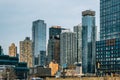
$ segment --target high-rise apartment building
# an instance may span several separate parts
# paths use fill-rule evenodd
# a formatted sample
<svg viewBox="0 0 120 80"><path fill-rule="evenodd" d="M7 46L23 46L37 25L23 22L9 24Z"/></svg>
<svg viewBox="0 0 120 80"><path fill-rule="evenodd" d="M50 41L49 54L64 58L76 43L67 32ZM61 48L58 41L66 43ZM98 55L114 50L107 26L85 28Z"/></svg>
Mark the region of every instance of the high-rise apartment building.
<svg viewBox="0 0 120 80"><path fill-rule="evenodd" d="M60 36L60 64L62 65L67 64L69 66L70 65L74 65L75 62L77 62L77 54L76 50L78 49L76 49L77 47L76 43L77 45L76 41L77 43L76 37L76 33L75 32L67 31L66 30L62 32Z"/></svg>
<svg viewBox="0 0 120 80"><path fill-rule="evenodd" d="M87 10L85 11L83 11L82 14L82 71L84 74L88 73L93 74L91 73L95 73L95 69L96 59L95 51L96 33L95 18L95 11Z"/></svg>
<svg viewBox="0 0 120 80"><path fill-rule="evenodd" d="M10 47L9 45L9 56L13 57L17 57L17 48L13 42Z"/></svg>
<svg viewBox="0 0 120 80"><path fill-rule="evenodd" d="M20 62L26 62L28 67L33 67L33 60L32 47L32 39L31 41L29 37L25 37L27 38L23 41L20 41Z"/></svg>
<svg viewBox="0 0 120 80"><path fill-rule="evenodd" d="M80 63L82 62L82 25L76 25L78 26L74 26L74 32L76 32L77 38L77 62Z"/></svg>
<svg viewBox="0 0 120 80"><path fill-rule="evenodd" d="M33 49L34 61L34 65L38 65L43 66L42 64L44 63L40 63L42 62L38 60L42 60L37 58L42 58L37 56L41 56L41 52L40 54L41 51L46 51L46 23L44 23L44 20L38 20L33 22L32 31L32 35L33 45ZM46 55L46 54L45 53L45 55Z"/></svg>
<svg viewBox="0 0 120 80"><path fill-rule="evenodd" d="M60 27L62 26L51 26L53 27L49 28L49 34L48 47L48 63L49 63L54 60L59 64L60 64L60 35L62 30L63 30L65 29Z"/></svg>
<svg viewBox="0 0 120 80"><path fill-rule="evenodd" d="M120 1L118 0L100 0L100 39L103 40L116 38L120 38L120 12L119 14L120 10Z"/></svg>

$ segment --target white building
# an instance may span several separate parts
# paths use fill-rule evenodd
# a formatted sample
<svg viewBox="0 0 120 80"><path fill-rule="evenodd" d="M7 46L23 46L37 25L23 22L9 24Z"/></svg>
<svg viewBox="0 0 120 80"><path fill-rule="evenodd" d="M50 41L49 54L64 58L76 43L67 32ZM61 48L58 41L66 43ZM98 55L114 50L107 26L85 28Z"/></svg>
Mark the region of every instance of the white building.
<svg viewBox="0 0 120 80"><path fill-rule="evenodd" d="M78 64L80 62L82 62L82 25L78 24L80 25L74 26L74 32L76 32L77 40L77 49L76 47L77 51L77 60Z"/></svg>
<svg viewBox="0 0 120 80"><path fill-rule="evenodd" d="M72 32L68 30L67 31L63 31L60 36L60 63L61 65L66 64L69 66L69 65L73 65L77 60L76 47L77 47L76 44L76 33L74 32Z"/></svg>

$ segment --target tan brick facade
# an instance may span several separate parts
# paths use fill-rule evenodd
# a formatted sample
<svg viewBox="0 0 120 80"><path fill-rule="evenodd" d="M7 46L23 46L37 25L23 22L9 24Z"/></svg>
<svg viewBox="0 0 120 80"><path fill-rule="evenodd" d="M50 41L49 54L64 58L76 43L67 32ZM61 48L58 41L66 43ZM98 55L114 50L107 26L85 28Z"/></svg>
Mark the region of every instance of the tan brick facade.
<svg viewBox="0 0 120 80"><path fill-rule="evenodd" d="M13 42L9 47L9 56L14 57L16 57L17 53L17 48Z"/></svg>
<svg viewBox="0 0 120 80"><path fill-rule="evenodd" d="M20 62L26 62L28 66L29 67L33 67L33 62L32 49L32 41L28 38L27 37L24 41L20 41Z"/></svg>

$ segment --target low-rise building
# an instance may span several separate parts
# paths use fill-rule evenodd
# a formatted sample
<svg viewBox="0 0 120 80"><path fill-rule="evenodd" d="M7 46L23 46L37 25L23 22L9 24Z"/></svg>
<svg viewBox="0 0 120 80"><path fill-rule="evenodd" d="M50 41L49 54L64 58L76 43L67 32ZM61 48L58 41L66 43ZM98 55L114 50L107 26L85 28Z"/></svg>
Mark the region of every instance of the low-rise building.
<svg viewBox="0 0 120 80"><path fill-rule="evenodd" d="M13 67L13 68L15 72L16 78L19 79L27 79L27 74L29 70L27 66L27 63L25 63L19 62L19 61L18 57L11 57L7 55L0 55L0 66L3 67L3 68L0 69L4 69L4 67L4 66L8 66ZM4 71L2 70L0 70L0 71Z"/></svg>
<svg viewBox="0 0 120 80"><path fill-rule="evenodd" d="M59 67L59 65L54 61L52 61L51 63L50 61L49 68L51 68L51 75L54 76L55 76L58 71Z"/></svg>
<svg viewBox="0 0 120 80"><path fill-rule="evenodd" d="M38 66L36 67L30 68L29 75L30 78L37 77L44 77L42 78L46 77L50 77L51 75L51 69L49 68L45 68L42 66Z"/></svg>

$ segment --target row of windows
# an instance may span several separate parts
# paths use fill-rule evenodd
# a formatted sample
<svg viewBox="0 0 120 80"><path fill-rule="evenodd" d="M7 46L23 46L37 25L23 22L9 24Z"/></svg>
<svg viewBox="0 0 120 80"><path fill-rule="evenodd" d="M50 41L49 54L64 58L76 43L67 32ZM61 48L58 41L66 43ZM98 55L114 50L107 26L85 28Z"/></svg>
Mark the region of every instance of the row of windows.
<svg viewBox="0 0 120 80"><path fill-rule="evenodd" d="M119 12L120 10L119 4L114 6L108 7L104 6L103 8L103 5L100 9L101 13L100 14L102 13L102 15L107 15L113 13Z"/></svg>
<svg viewBox="0 0 120 80"><path fill-rule="evenodd" d="M110 55L112 56L108 55L103 55L105 56L101 55L97 55L96 58L99 59L107 59L111 58L111 60L114 58L116 58L116 61L119 56L120 58L120 55Z"/></svg>
<svg viewBox="0 0 120 80"><path fill-rule="evenodd" d="M109 58L105 59L101 58L97 58L97 61L100 62L112 62L110 61L116 62L117 61L116 58L110 58L112 59ZM119 62L120 62L120 61L119 60Z"/></svg>
<svg viewBox="0 0 120 80"><path fill-rule="evenodd" d="M101 28L105 29L103 28L110 28L119 27L120 23L118 22L120 22L120 18L116 19L117 18L111 18L107 19L101 19L101 24L100 22Z"/></svg>
<svg viewBox="0 0 120 80"><path fill-rule="evenodd" d="M119 49L120 47L120 42L118 43L113 44L115 43L111 43L107 44L109 43L98 45L96 45L97 50L96 48L96 50L99 51L106 50L110 50ZM113 46L112 47L112 45L113 45ZM115 45L117 46L114 46Z"/></svg>
<svg viewBox="0 0 120 80"><path fill-rule="evenodd" d="M110 40L114 40L116 44L118 43L120 43L120 38L115 38L117 39L113 39L101 41L97 41L96 44L97 45L105 45L106 43L106 41L110 41L113 42ZM116 46L117 46L118 45L116 45Z"/></svg>
<svg viewBox="0 0 120 80"><path fill-rule="evenodd" d="M102 65L109 64L120 64L120 61L116 62L117 61L102 61L98 64Z"/></svg>
<svg viewBox="0 0 120 80"><path fill-rule="evenodd" d="M119 0L100 0L100 5L104 7L109 7L114 6L120 3Z"/></svg>
<svg viewBox="0 0 120 80"><path fill-rule="evenodd" d="M120 54L120 49L119 51L113 50L115 51L103 51L99 52L101 51L97 52L96 53L96 54L103 55L110 55L113 56L111 55L120 56L119 52Z"/></svg>
<svg viewBox="0 0 120 80"><path fill-rule="evenodd" d="M120 22L120 18L116 19L117 18L111 18L107 19L101 19L101 24L100 22L101 28L105 29L103 28L110 28L108 29L112 28L116 28L115 27L119 28L120 23L118 22Z"/></svg>
<svg viewBox="0 0 120 80"><path fill-rule="evenodd" d="M100 34L105 34L105 33L109 35L112 33L117 32L114 34L116 34L120 35L119 33L120 31L120 27L113 27L109 28L104 28L106 29L102 28L99 30L101 31ZM109 27L110 27L110 26L109 25Z"/></svg>
<svg viewBox="0 0 120 80"><path fill-rule="evenodd" d="M102 46L101 48L101 45L97 45L97 47L96 51L107 51L111 50L111 52L115 50L116 52L117 48L119 52L120 51L119 48L120 50L120 45L116 46L107 47L105 46L106 47Z"/></svg>
<svg viewBox="0 0 120 80"><path fill-rule="evenodd" d="M101 37L105 37L109 39L110 36L110 39L113 38L111 39L115 38L119 38L120 36L120 32L119 34L120 30L118 28L118 31L114 31L113 33L113 31L109 32L108 31L104 33L101 32L100 35L101 33ZM116 43L114 44L118 44L120 43ZM103 44L102 43L102 45L103 45Z"/></svg>
<svg viewBox="0 0 120 80"><path fill-rule="evenodd" d="M119 57L120 57L120 55L118 56L119 55L110 55L112 56L108 55L102 56L100 55L95 57L98 59L101 59L102 61L106 60L104 61L108 60L106 59L110 60L108 59L113 60L115 59L114 58L116 58L115 61L116 60L120 61L117 59Z"/></svg>
<svg viewBox="0 0 120 80"><path fill-rule="evenodd" d="M118 29L120 24L119 21L120 23L120 18L115 20L109 20L111 19L107 20L107 19L101 21L104 21L100 23L101 28L100 26L100 28L103 29L105 28L106 30L106 28L111 29L109 28L113 29L117 27Z"/></svg>
<svg viewBox="0 0 120 80"><path fill-rule="evenodd" d="M107 70L111 69L114 70L120 69L120 66L119 68L120 65L115 66L117 65L113 66L114 65L107 66L109 65L101 65L100 68L103 68Z"/></svg>
<svg viewBox="0 0 120 80"><path fill-rule="evenodd" d="M100 36L100 39L107 39L116 38L120 38L120 36L118 35L112 35L108 36Z"/></svg>

